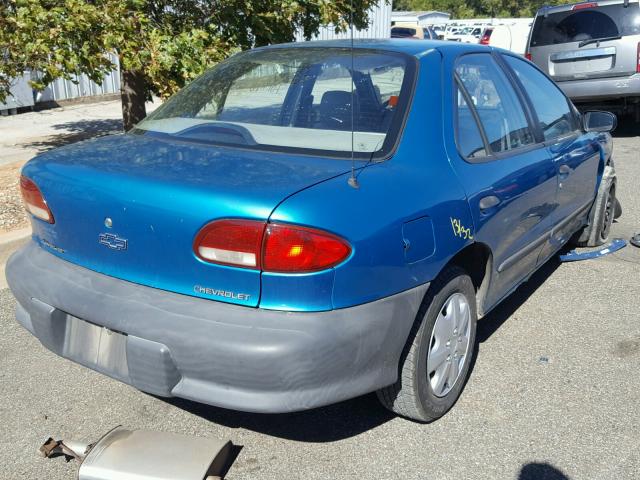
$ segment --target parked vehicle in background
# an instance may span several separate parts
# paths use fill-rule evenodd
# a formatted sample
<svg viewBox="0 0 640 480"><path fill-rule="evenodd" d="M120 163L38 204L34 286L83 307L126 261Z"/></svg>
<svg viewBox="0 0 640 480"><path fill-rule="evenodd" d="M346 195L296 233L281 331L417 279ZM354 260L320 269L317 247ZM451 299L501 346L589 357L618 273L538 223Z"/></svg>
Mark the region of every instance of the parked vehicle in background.
<svg viewBox="0 0 640 480"><path fill-rule="evenodd" d="M484 45L489 45L491 36L494 29L494 27L486 27L480 39L479 44Z"/></svg>
<svg viewBox="0 0 640 480"><path fill-rule="evenodd" d="M381 402L393 412L422 422L443 416L461 395L476 353L476 323L526 280L577 233L584 244L597 245L606 240L613 217L615 174L611 163L614 116L602 111L580 116L565 95L533 64L514 54L487 47L435 41L345 40L276 45L239 53L204 73L127 133L79 143L38 155L23 167L20 185L34 231L30 242L10 258L6 268L8 282L18 302L15 318L51 351L155 395L181 397L230 409L269 413L306 410L376 391Z"/></svg>
<svg viewBox="0 0 640 480"><path fill-rule="evenodd" d="M445 29L446 27L442 25L433 25L432 27L433 31L437 34L438 38L438 39L443 40L444 38L445 33Z"/></svg>
<svg viewBox="0 0 640 480"><path fill-rule="evenodd" d="M607 0L602 1L543 8L537 12L528 44L527 56L554 79L579 108L600 108L623 113L635 113L636 121L640 121L640 5L638 0Z"/></svg>
<svg viewBox="0 0 640 480"><path fill-rule="evenodd" d="M462 43L478 43L480 39L483 32L483 27L477 26L472 26L464 28L453 36L452 40L460 41Z"/></svg>
<svg viewBox="0 0 640 480"><path fill-rule="evenodd" d="M490 36L489 45L508 50L521 55L525 54L527 48L527 44L532 26L525 24L514 24L512 25L500 25L496 26Z"/></svg>
<svg viewBox="0 0 640 480"><path fill-rule="evenodd" d="M391 38L409 38L418 39L431 38L429 37L425 37L425 29L419 25L411 23L396 23L391 29Z"/></svg>
<svg viewBox="0 0 640 480"><path fill-rule="evenodd" d="M443 38L445 40L452 40L459 41L455 39L455 37L458 32L462 30L462 27L454 26L447 26Z"/></svg>
<svg viewBox="0 0 640 480"><path fill-rule="evenodd" d="M424 39L433 40L437 40L439 39L439 35L435 32L435 30L430 27L424 27L423 30L423 37Z"/></svg>

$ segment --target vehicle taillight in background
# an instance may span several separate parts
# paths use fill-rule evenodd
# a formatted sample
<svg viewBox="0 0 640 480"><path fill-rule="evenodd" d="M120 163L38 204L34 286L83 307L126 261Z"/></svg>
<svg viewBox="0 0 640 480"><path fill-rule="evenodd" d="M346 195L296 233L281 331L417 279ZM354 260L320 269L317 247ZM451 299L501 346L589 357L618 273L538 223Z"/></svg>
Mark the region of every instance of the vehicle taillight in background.
<svg viewBox="0 0 640 480"><path fill-rule="evenodd" d="M347 242L333 234L316 229L288 224L267 224L261 221L228 219L215 221L208 224L197 234L194 242L193 249L198 258L206 262L280 273L306 273L328 269L345 260L351 254L351 248Z"/></svg>
<svg viewBox="0 0 640 480"><path fill-rule="evenodd" d="M579 10L598 7L598 3L594 2L587 2L585 3L577 4L572 7L572 10Z"/></svg>
<svg viewBox="0 0 640 480"><path fill-rule="evenodd" d="M490 43L490 38L493 31L493 29L486 29L482 37L481 38L479 43L482 45L489 45Z"/></svg>
<svg viewBox="0 0 640 480"><path fill-rule="evenodd" d="M525 53L525 58L530 61L532 61L532 57L531 53L527 53L529 52Z"/></svg>
<svg viewBox="0 0 640 480"><path fill-rule="evenodd" d="M20 181L20 187L23 200L27 211L37 218L38 218L51 224L55 223L55 221L52 213L48 206L46 201L38 187L32 180L21 174Z"/></svg>

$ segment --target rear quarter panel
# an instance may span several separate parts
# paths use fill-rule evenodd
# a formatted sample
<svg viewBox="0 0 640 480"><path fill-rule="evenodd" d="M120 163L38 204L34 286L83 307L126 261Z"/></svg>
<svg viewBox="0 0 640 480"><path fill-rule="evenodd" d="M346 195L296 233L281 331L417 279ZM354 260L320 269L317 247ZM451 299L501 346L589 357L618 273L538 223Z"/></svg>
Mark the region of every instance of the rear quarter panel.
<svg viewBox="0 0 640 480"><path fill-rule="evenodd" d="M353 248L352 257L332 270L312 275L290 275L262 274L262 294L260 307L303 310L339 308L365 303L400 292L433 280L452 256L472 240L473 227L466 198L449 164L443 144L441 88L450 88L448 80L443 86L440 53L432 51L420 59L419 72L412 105L399 146L394 156L387 161L370 165L358 174L359 189L347 185L348 175L335 178L298 193L285 200L272 214L270 221L293 222L325 229L347 239ZM469 229L467 235L456 234L452 220ZM416 240L406 251L403 235L413 235ZM417 258L410 253L416 249L426 252ZM332 283L331 296L325 294L328 283Z"/></svg>

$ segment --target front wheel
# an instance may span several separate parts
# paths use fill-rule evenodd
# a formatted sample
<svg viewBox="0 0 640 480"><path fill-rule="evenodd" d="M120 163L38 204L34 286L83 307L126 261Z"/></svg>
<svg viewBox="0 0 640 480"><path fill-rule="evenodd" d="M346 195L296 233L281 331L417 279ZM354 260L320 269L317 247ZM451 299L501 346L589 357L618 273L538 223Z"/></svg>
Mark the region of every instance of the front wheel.
<svg viewBox="0 0 640 480"><path fill-rule="evenodd" d="M430 286L424 299L401 359L399 377L396 383L377 392L378 398L385 407L402 416L422 422L429 422L441 417L453 406L459 397L466 382L475 351L475 344L477 313L474 288L471 279L465 271L453 265L444 270Z"/></svg>
<svg viewBox="0 0 640 480"><path fill-rule="evenodd" d="M614 219L619 217L622 213L621 207L616 197L616 177L614 169L610 166L606 166L600 186L589 217L589 223L577 236L576 245L580 247L595 247L604 244L608 239Z"/></svg>

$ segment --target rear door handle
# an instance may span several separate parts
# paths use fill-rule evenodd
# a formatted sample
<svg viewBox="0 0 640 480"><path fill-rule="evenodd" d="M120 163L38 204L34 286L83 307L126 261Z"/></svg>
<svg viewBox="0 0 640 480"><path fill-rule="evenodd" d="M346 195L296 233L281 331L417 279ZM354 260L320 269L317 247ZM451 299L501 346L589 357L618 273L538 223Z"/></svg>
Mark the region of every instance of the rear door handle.
<svg viewBox="0 0 640 480"><path fill-rule="evenodd" d="M491 195L489 196L483 197L479 202L479 206L480 210L484 212L485 211L490 209L496 206L500 203L500 199L496 196L495 195Z"/></svg>

